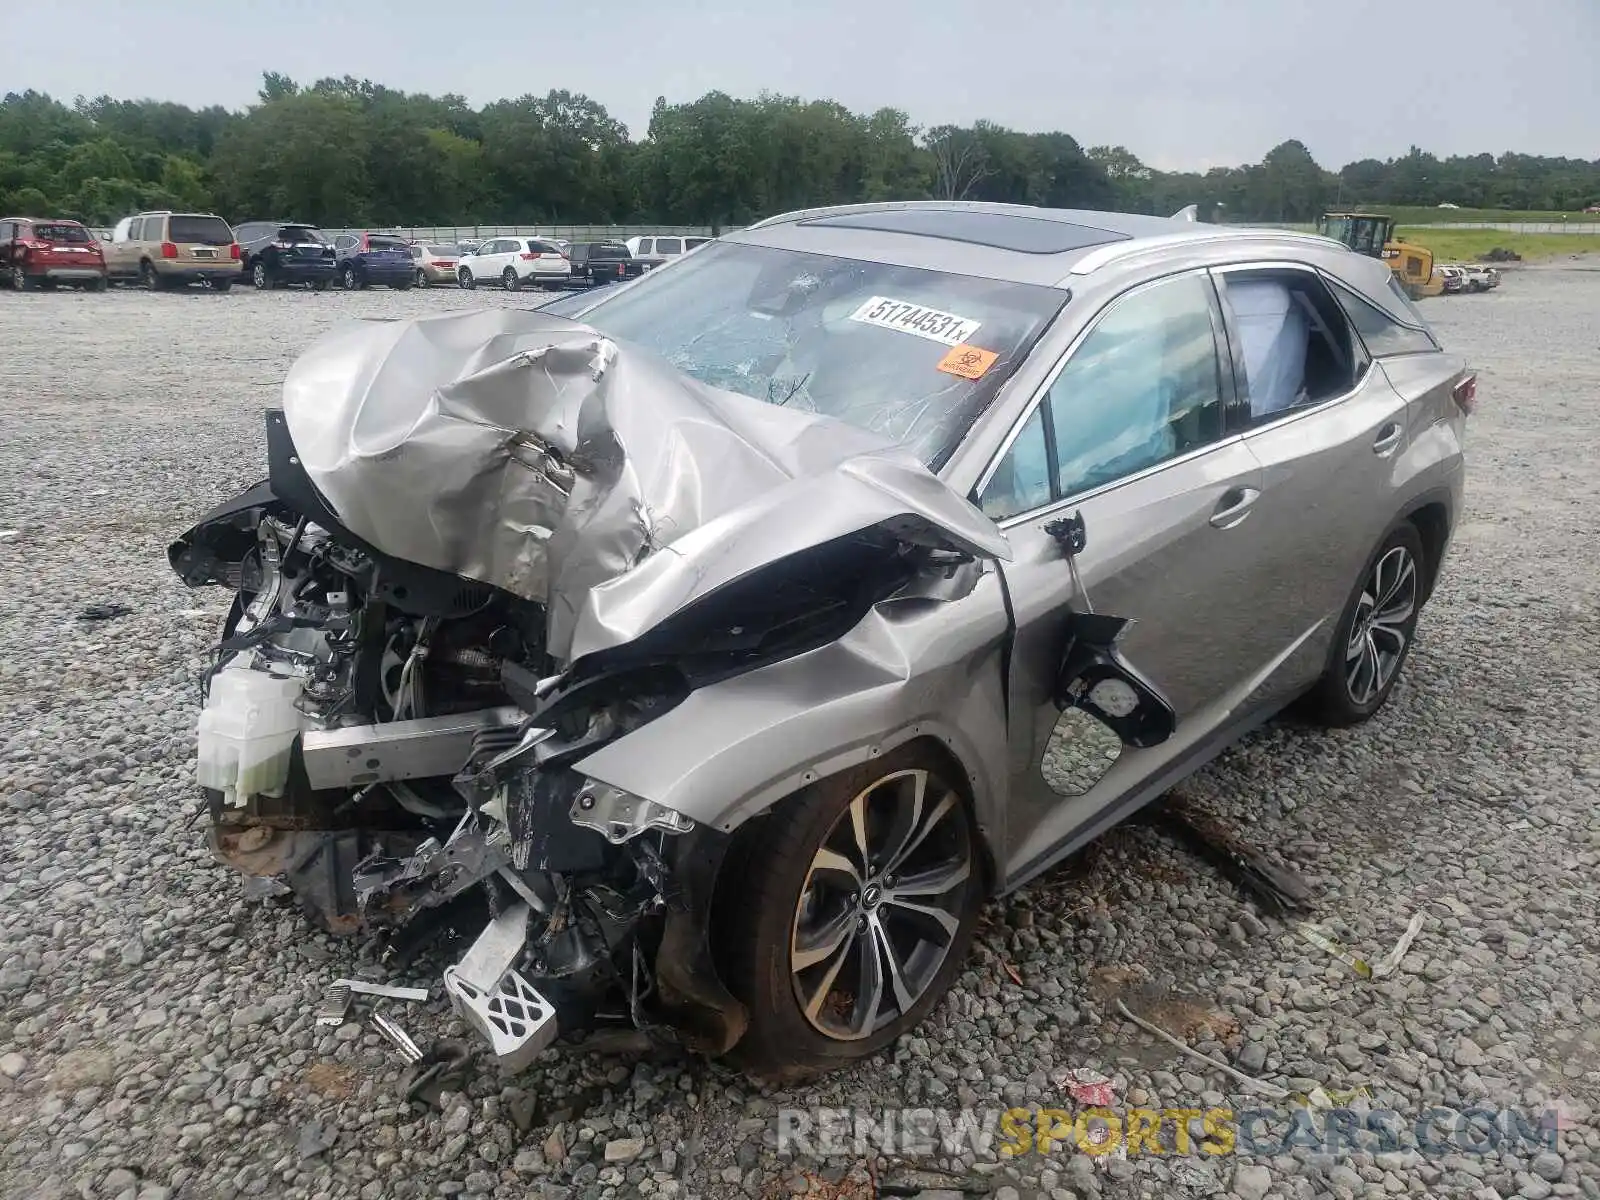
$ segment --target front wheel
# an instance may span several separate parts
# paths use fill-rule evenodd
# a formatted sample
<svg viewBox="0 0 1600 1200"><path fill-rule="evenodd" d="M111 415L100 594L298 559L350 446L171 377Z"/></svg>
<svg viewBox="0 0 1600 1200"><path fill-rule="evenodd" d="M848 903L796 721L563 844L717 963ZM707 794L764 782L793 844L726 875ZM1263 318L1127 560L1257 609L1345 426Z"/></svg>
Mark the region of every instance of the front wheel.
<svg viewBox="0 0 1600 1200"><path fill-rule="evenodd" d="M470 270L466 268L461 268L458 272L457 278L459 286L463 289L472 290L476 285L475 278Z"/></svg>
<svg viewBox="0 0 1600 1200"><path fill-rule="evenodd" d="M1353 726L1372 717L1386 702L1409 655L1426 589L1428 566L1419 532L1409 521L1394 525L1366 566L1341 618L1325 673L1308 698L1312 715L1321 723L1333 727Z"/></svg>
<svg viewBox="0 0 1600 1200"><path fill-rule="evenodd" d="M351 291L359 290L364 286L360 274L354 266L346 266L342 271L341 281L344 288Z"/></svg>
<svg viewBox="0 0 1600 1200"><path fill-rule="evenodd" d="M874 1054L921 1021L949 988L969 950L984 889L970 809L941 758L920 747L909 747L814 784L740 832L737 861L731 861L718 892L713 943L722 948L722 970L729 989L749 1007L751 1023L732 1056L753 1073L797 1080Z"/></svg>
<svg viewBox="0 0 1600 1200"><path fill-rule="evenodd" d="M520 280L513 268L507 267L502 274L502 281L503 287L506 291L513 292L518 291L520 287Z"/></svg>

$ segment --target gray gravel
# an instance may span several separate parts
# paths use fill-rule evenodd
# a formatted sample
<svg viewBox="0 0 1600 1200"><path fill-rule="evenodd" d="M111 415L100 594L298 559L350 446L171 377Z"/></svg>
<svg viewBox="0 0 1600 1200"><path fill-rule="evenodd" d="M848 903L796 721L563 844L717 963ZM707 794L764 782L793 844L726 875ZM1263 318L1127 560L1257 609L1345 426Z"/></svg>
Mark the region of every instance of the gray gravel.
<svg viewBox="0 0 1600 1200"><path fill-rule="evenodd" d="M1481 412L1472 422L1470 510L1405 679L1386 713L1366 727L1333 735L1274 723L1187 785L1188 793L1314 880L1322 928L1368 959L1380 959L1418 912L1423 930L1393 976L1363 981L1148 828L1125 828L987 916L976 952L948 1002L890 1054L812 1087L778 1094L702 1062L560 1050L514 1080L481 1069L441 1113L413 1113L396 1096L401 1064L365 1023L319 1029L310 1016L322 984L343 973L378 973L357 944L312 935L290 910L244 900L237 879L210 865L190 816L195 677L226 598L183 590L165 568L164 543L196 513L262 473L261 418L293 356L343 314L403 315L527 300L487 293L0 295L0 1007L0 1197L543 1197L857 1195L914 1165L928 1190L980 1186L1000 1197L1600 1196L1600 952L1597 948L1600 622L1598 273L1567 265L1510 272L1497 293L1425 302L1443 337L1481 368ZM1488 1153L1425 1157L1412 1150L1095 1158L1066 1150L1011 1159L938 1151L914 1161L779 1154L774 1129L779 1108L977 1107L1068 1103L1054 1073L1086 1065L1111 1076L1120 1106L1279 1107L1120 1019L1117 1001L1218 1059L1280 1087L1401 1113L1405 1127L1430 1106L1564 1111L1559 1152L1505 1142ZM388 1009L419 1041L460 1030L438 1000ZM112 601L134 611L110 622L75 621L82 606Z"/></svg>

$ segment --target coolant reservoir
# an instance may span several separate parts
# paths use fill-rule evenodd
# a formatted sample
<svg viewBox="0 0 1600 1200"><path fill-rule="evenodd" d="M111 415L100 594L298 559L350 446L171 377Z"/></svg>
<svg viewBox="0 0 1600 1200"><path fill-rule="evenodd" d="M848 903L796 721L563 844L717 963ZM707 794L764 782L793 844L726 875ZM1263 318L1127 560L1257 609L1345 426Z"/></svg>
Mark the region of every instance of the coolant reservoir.
<svg viewBox="0 0 1600 1200"><path fill-rule="evenodd" d="M297 676L277 676L240 665L225 668L214 675L205 706L199 717L197 775L200 786L222 791L225 805L242 807L253 794L279 795L287 782L294 741L300 730L301 713L294 707L304 682Z"/></svg>

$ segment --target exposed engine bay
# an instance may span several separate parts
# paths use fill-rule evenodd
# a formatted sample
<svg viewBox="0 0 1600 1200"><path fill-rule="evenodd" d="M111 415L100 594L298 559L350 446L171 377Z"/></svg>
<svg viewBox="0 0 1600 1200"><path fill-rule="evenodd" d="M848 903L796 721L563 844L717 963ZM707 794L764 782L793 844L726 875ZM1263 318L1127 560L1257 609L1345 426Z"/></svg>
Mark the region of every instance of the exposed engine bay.
<svg viewBox="0 0 1600 1200"><path fill-rule="evenodd" d="M582 760L679 705L698 688L835 642L887 598L956 595L973 586L976 558L965 528L947 531L887 487L879 511L859 503L826 538L772 549L743 565L718 550L728 577L712 589L717 567L654 581L671 600L640 618L642 593L620 598L644 631L636 636L586 634L582 593L563 594L553 583L588 551L605 495L579 505L586 477L634 478L616 458L619 411L599 369L575 425L612 447L607 460L579 438L563 450L552 437L519 477L572 502L572 524L587 522L588 542L560 524L557 504L529 541L545 543L542 596L386 552L346 524L311 477L292 405L267 413L270 477L210 513L170 547L170 564L189 586L222 585L238 593L202 688L197 774L209 804L213 853L236 870L288 889L314 923L335 933L378 933L392 955L408 957L445 930L481 933L443 979L452 1003L512 1070L526 1064L561 1032L587 1026L609 1004L634 1023L718 1054L735 1044L746 1022L743 1006L719 982L709 937L718 871L733 834L584 774ZM638 546L609 571L616 583L653 553L675 570L694 558L653 546L648 494L626 511ZM974 535L999 540L973 512ZM603 591L606 578L588 569L585 585ZM558 653L550 645L552 628L564 630Z"/></svg>

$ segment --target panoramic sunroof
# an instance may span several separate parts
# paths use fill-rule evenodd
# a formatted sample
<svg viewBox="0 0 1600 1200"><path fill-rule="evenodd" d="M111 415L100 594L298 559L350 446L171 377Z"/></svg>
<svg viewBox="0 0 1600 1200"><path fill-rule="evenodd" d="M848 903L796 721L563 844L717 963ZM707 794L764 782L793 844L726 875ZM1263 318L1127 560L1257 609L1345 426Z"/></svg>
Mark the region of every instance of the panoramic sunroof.
<svg viewBox="0 0 1600 1200"><path fill-rule="evenodd" d="M940 238L1030 254L1053 254L1127 240L1127 235L1098 228L1019 215L963 210L929 209L906 209L848 214L810 219L800 224L865 230Z"/></svg>

